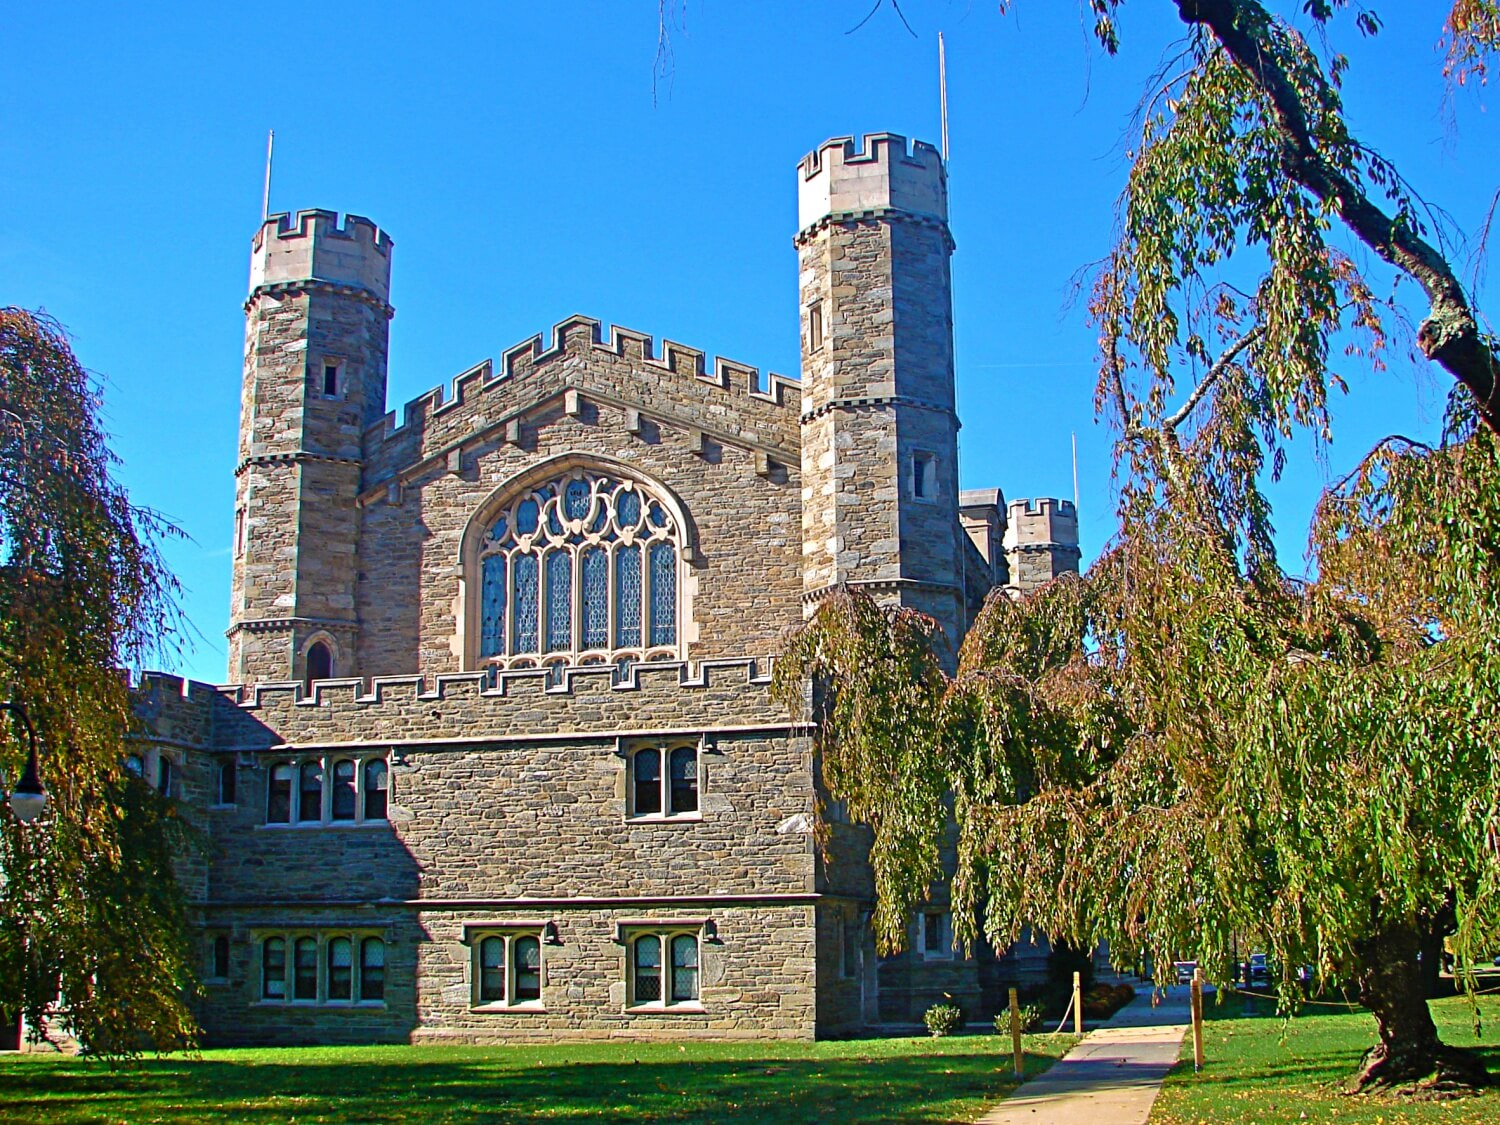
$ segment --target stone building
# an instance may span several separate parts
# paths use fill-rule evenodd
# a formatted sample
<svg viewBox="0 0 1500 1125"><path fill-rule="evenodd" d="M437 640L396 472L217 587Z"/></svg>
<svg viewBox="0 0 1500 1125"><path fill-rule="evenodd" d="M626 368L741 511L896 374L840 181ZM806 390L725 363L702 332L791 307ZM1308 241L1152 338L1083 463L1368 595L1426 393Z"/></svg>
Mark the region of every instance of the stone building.
<svg viewBox="0 0 1500 1125"><path fill-rule="evenodd" d="M392 239L366 219L315 210L269 218L252 241L236 498L229 688L147 676L141 708L150 729L132 765L182 802L212 845L183 869L202 933L205 988L200 1014L209 1042L473 1041L533 1037L812 1037L913 1020L945 990L980 1010L1005 962L956 957L940 897L913 921L911 953L878 962L869 929L871 886L863 829L833 822L826 849L813 843L819 774L806 723L768 700L769 664L788 633L830 589L852 585L933 615L953 647L993 587L1035 585L1078 565L1076 512L1066 500L1006 501L998 488L959 492L945 167L933 147L882 134L829 140L798 167L802 377L797 381L573 316L387 415L385 403Z"/></svg>

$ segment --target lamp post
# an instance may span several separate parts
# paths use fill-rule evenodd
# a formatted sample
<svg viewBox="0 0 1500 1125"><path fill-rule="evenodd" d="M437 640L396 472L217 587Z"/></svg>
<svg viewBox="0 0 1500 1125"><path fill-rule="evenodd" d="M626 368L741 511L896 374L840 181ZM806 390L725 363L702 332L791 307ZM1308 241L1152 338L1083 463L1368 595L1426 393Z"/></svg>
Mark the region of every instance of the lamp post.
<svg viewBox="0 0 1500 1125"><path fill-rule="evenodd" d="M28 741L27 761L22 775L9 797L10 806L17 819L23 823L30 823L40 815L45 807L47 795L38 775L38 744L36 735L24 707L18 703L0 700L0 710L8 711L24 728Z"/></svg>

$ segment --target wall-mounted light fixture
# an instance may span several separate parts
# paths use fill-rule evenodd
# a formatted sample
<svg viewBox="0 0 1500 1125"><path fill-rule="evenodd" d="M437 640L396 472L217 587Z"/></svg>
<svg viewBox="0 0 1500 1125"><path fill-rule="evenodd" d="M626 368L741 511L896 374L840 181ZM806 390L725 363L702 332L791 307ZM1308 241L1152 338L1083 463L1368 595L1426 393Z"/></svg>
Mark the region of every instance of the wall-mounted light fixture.
<svg viewBox="0 0 1500 1125"><path fill-rule="evenodd" d="M718 933L716 923L711 917L703 922L703 938L706 943L719 944L721 943Z"/></svg>
<svg viewBox="0 0 1500 1125"><path fill-rule="evenodd" d="M542 931L542 936L545 943L552 946L560 946L562 943L560 938L559 929L555 921L549 920L544 925Z"/></svg>

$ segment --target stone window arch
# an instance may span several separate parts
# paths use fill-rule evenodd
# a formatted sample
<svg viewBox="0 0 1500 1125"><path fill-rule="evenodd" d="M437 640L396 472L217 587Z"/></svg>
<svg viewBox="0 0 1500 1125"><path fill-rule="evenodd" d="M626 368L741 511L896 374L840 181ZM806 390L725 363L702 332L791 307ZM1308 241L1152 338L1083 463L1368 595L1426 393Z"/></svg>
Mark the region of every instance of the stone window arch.
<svg viewBox="0 0 1500 1125"><path fill-rule="evenodd" d="M305 692L310 692L312 683L319 680L331 679L347 671L340 646L332 635L326 631L321 630L306 638L299 649L297 662L301 673L299 677Z"/></svg>
<svg viewBox="0 0 1500 1125"><path fill-rule="evenodd" d="M477 513L465 538L465 654L468 667L529 668L682 659L690 594L687 565L693 557L691 526L682 507L667 490L624 467L598 459L572 455L540 466L499 490Z"/></svg>

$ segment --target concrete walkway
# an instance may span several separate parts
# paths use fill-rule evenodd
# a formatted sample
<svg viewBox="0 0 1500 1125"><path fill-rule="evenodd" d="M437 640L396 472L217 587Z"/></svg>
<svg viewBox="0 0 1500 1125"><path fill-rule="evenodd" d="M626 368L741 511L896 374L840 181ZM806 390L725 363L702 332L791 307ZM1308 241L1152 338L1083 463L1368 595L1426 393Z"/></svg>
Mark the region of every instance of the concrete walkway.
<svg viewBox="0 0 1500 1125"><path fill-rule="evenodd" d="M1189 986L1173 986L1155 1007L1149 985L1138 985L1138 997L1089 1034L1071 1051L1039 1077L1025 1083L980 1120L980 1125L1145 1125L1164 1077L1179 1058L1182 1042L1190 1023Z"/></svg>

